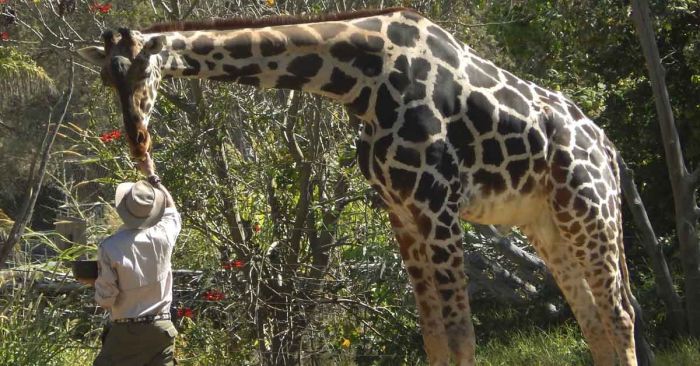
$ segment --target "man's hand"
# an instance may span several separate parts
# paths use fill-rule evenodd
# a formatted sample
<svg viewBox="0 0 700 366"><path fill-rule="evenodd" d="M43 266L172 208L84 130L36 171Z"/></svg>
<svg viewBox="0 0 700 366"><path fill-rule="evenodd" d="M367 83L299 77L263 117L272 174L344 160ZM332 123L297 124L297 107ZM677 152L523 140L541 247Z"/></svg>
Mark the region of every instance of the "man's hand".
<svg viewBox="0 0 700 366"><path fill-rule="evenodd" d="M80 278L78 278L77 281L85 285L89 286L94 287L94 286L96 279Z"/></svg>
<svg viewBox="0 0 700 366"><path fill-rule="evenodd" d="M155 174L155 168L154 163L149 153L146 153L145 158L141 161L139 161L136 165L137 169L141 172L147 177Z"/></svg>

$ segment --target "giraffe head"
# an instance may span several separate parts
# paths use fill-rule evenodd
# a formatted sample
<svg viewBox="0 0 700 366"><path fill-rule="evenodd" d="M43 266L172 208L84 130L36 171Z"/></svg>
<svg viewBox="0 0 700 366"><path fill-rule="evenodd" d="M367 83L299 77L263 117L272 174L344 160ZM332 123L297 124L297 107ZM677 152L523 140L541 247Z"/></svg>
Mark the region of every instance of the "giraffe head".
<svg viewBox="0 0 700 366"><path fill-rule="evenodd" d="M160 65L163 59L158 55L163 48L165 40L163 36L159 36L146 39L141 33L122 28L117 33L107 30L102 35L104 47L91 46L79 50L79 56L101 67L100 73L104 84L114 88L118 95L122 110L124 126L132 157L142 159L150 149L151 141L147 128L150 116L156 99L158 86L161 79L161 72Z"/></svg>

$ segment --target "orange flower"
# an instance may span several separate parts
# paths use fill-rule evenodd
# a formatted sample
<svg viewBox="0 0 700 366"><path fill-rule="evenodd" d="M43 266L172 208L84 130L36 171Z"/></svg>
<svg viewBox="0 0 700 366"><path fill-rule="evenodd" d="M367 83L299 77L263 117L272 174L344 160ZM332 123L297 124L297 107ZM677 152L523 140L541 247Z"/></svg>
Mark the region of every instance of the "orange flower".
<svg viewBox="0 0 700 366"><path fill-rule="evenodd" d="M178 308L177 311L177 316L180 318L184 317L192 319L194 317L194 313L192 309L190 308L184 307L186 308Z"/></svg>
<svg viewBox="0 0 700 366"><path fill-rule="evenodd" d="M114 140L116 140L120 139L122 135L121 131L117 129L109 132L102 133L99 138L104 143L108 143Z"/></svg>
<svg viewBox="0 0 700 366"><path fill-rule="evenodd" d="M111 9L113 4L109 3L101 4L97 2L93 2L89 7L90 11L97 13L98 12L102 14L107 14Z"/></svg>
<svg viewBox="0 0 700 366"><path fill-rule="evenodd" d="M216 290L212 289L214 290L209 290L205 292L204 292L203 296L205 300L210 301L220 301L224 299L225 299L225 295L223 292Z"/></svg>
<svg viewBox="0 0 700 366"><path fill-rule="evenodd" d="M226 261L222 262L222 268L225 270L230 270L234 268L239 269L243 268L245 266L245 262L243 260L237 259L238 260Z"/></svg>

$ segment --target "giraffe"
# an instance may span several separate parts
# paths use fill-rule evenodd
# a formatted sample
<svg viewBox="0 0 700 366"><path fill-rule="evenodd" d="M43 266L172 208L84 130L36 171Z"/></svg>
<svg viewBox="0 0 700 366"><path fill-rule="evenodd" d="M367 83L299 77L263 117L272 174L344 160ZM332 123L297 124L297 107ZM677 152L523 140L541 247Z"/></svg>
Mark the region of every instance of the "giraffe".
<svg viewBox="0 0 700 366"><path fill-rule="evenodd" d="M321 95L344 105L349 115L363 122L357 145L360 172L384 200L403 262L412 285L428 362L432 365L475 365L475 339L464 269L461 220L520 228L548 266L571 307L597 365L636 365L632 297L622 243L620 188L616 150L605 134L566 97L521 79L485 60L436 24L411 9L393 8L318 16L215 20L156 24L139 32L124 28L103 33L104 47L88 47L78 51L83 58L101 67L102 80L117 90L132 156L140 159L150 148L148 125L161 77L182 77L234 82L264 88L294 89Z"/></svg>

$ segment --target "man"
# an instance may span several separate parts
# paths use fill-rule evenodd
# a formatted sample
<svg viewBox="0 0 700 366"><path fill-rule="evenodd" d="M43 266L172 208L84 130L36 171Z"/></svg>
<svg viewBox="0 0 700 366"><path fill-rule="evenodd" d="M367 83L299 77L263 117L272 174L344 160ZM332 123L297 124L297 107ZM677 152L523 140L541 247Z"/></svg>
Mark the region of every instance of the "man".
<svg viewBox="0 0 700 366"><path fill-rule="evenodd" d="M148 154L145 160L137 164L137 168L148 177L146 181L122 183L117 188L115 198L116 209L124 225L115 233L103 241L98 248L98 276L96 280L82 282L95 286L95 301L110 313L110 322L104 331L102 348L94 362L93 366L110 365L138 366L147 365L174 365L174 343L177 332L170 318L170 307L172 300L172 285L171 256L175 242L181 228L181 220L171 196L154 173L154 163Z"/></svg>

